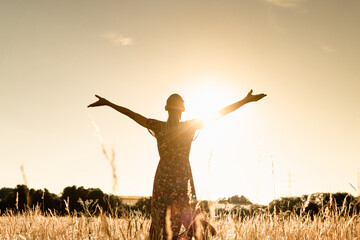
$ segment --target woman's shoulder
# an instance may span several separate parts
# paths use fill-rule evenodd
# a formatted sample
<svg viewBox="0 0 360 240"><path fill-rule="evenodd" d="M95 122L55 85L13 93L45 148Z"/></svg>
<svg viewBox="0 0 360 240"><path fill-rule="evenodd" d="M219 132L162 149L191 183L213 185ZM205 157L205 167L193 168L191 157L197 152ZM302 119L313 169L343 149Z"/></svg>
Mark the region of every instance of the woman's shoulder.
<svg viewBox="0 0 360 240"><path fill-rule="evenodd" d="M186 124L188 128L191 128L196 130L202 128L203 126L203 121L198 119L190 119L192 120L188 120L183 123Z"/></svg>
<svg viewBox="0 0 360 240"><path fill-rule="evenodd" d="M166 122L154 119L149 118L146 123L148 128L154 130L159 130L165 126Z"/></svg>
<svg viewBox="0 0 360 240"><path fill-rule="evenodd" d="M147 120L148 123L153 123L162 124L166 123L166 122L155 119L149 118Z"/></svg>

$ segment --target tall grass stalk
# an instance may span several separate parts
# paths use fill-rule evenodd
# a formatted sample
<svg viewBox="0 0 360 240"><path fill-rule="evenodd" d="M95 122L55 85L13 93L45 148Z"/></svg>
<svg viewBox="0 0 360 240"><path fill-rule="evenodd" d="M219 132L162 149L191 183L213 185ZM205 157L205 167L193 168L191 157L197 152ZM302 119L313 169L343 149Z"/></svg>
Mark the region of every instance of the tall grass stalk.
<svg viewBox="0 0 360 240"><path fill-rule="evenodd" d="M105 146L104 138L101 136L99 127L97 125L91 116L89 116L89 119L94 131L94 135L98 140L101 146L102 151L105 158L109 163L111 167L112 173L113 186L112 187L113 195L114 193L115 195L118 182L117 170L115 162L115 153L114 146L112 146L111 151L111 155L109 154L108 153Z"/></svg>
<svg viewBox="0 0 360 240"><path fill-rule="evenodd" d="M26 176L24 168L24 164L21 164L20 168L22 175L22 176L24 183L25 186L28 186L28 182Z"/></svg>

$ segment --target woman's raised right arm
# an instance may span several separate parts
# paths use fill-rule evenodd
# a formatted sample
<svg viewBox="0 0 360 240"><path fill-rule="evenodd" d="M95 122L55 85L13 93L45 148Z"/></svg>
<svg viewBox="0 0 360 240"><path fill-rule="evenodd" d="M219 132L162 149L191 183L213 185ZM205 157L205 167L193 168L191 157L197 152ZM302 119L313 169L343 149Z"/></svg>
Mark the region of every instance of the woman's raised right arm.
<svg viewBox="0 0 360 240"><path fill-rule="evenodd" d="M89 107L108 106L129 117L135 121L137 123L142 126L148 129L147 122L148 119L141 115L121 106L119 106L109 101L108 100L97 95L95 95L98 99L99 100L89 105L88 107Z"/></svg>

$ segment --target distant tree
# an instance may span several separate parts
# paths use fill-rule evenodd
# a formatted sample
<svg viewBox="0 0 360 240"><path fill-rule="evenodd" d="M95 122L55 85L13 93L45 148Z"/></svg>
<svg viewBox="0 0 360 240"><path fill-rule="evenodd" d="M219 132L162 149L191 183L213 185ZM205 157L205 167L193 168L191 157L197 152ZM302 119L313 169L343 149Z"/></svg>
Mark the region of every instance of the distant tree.
<svg viewBox="0 0 360 240"><path fill-rule="evenodd" d="M29 190L27 186L25 185L17 185L15 189L15 194L16 194L15 198L16 210L22 212L27 209L30 200L29 197Z"/></svg>
<svg viewBox="0 0 360 240"><path fill-rule="evenodd" d="M249 205L253 203L249 200L249 199L242 195L240 197L237 195L230 197L228 200L229 203L243 205Z"/></svg>
<svg viewBox="0 0 360 240"><path fill-rule="evenodd" d="M42 212L47 212L51 210L53 212L61 213L61 200L59 196L55 194L51 193L45 188L46 189L40 190L30 189L29 194L30 201L29 202L29 206L30 208L34 208L38 206Z"/></svg>
<svg viewBox="0 0 360 240"><path fill-rule="evenodd" d="M66 214L66 204L68 204L68 206L70 213L79 213L83 211L83 207L79 201L79 199L85 200L86 198L87 192L86 194L84 187L79 187L78 189L75 185L70 187L66 187L63 191L61 195L62 205L62 212Z"/></svg>
<svg viewBox="0 0 360 240"><path fill-rule="evenodd" d="M100 201L102 206L104 202L104 198L105 194L98 188L89 188L91 189L87 189L87 193L88 191L86 198L89 199L98 200L99 202L100 204Z"/></svg>
<svg viewBox="0 0 360 240"><path fill-rule="evenodd" d="M229 203L227 198L221 198L216 201L221 204L225 204Z"/></svg>
<svg viewBox="0 0 360 240"><path fill-rule="evenodd" d="M339 193L332 194L333 199L332 203L334 207L338 210L339 214L345 215L346 213L350 213L355 209L353 209L357 202L357 198L347 193L343 192L337 192Z"/></svg>
<svg viewBox="0 0 360 240"><path fill-rule="evenodd" d="M13 189L11 188L3 188L1 189L0 190L0 203L4 200L5 200L6 197L13 192Z"/></svg>
<svg viewBox="0 0 360 240"><path fill-rule="evenodd" d="M0 194L0 205L1 213L3 213L7 210L10 210L22 212L26 210L28 205L29 199L29 190L26 185L17 185L15 189L5 188L1 189Z"/></svg>
<svg viewBox="0 0 360 240"><path fill-rule="evenodd" d="M298 197L281 197L283 198L272 200L269 204L269 209L272 214L274 211L279 212L284 212L289 211L293 212L294 211L298 213L300 213L301 207L302 209L303 203L302 198Z"/></svg>
<svg viewBox="0 0 360 240"><path fill-rule="evenodd" d="M31 208L35 208L33 207L39 206L42 211L44 208L43 199L44 201L44 192L45 191L41 190L30 189L29 196L30 194L30 198L29 207Z"/></svg>
<svg viewBox="0 0 360 240"><path fill-rule="evenodd" d="M58 212L60 213L61 209L61 200L59 196L55 194L49 192L48 189L45 188L43 191L43 206L42 210L45 212L49 211L49 210L53 211Z"/></svg>
<svg viewBox="0 0 360 240"><path fill-rule="evenodd" d="M113 195L106 195L105 197L105 201L106 201L108 205L107 212L113 216L119 217L123 215L124 213L129 211L129 206L125 204L123 204L122 200L120 197Z"/></svg>
<svg viewBox="0 0 360 240"><path fill-rule="evenodd" d="M150 216L151 210L151 198L140 198L131 209L133 210L142 212L144 215L149 216Z"/></svg>
<svg viewBox="0 0 360 240"><path fill-rule="evenodd" d="M95 213L96 213L96 208L97 206L101 208L103 211L107 212L108 210L108 205L106 201L105 200L105 194L98 188L91 188L86 190L88 191L86 198L88 200L92 200L94 204L90 205L91 209L88 209L91 211Z"/></svg>
<svg viewBox="0 0 360 240"><path fill-rule="evenodd" d="M0 191L0 208L1 214L5 212L6 212L7 209L15 209L15 204L16 194L12 188L2 188Z"/></svg>

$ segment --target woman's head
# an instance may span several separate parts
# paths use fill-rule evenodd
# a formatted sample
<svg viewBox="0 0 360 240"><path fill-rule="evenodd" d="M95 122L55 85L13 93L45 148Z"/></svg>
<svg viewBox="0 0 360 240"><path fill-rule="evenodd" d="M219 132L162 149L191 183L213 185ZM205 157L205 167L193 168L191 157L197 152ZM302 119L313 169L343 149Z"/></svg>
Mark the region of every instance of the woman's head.
<svg viewBox="0 0 360 240"><path fill-rule="evenodd" d="M165 108L165 110L169 112L170 111L185 112L184 101L180 95L176 94L172 94L167 100Z"/></svg>

